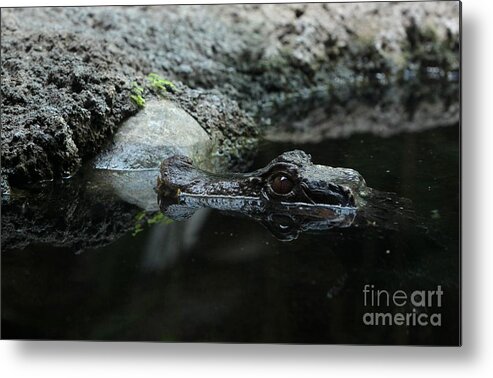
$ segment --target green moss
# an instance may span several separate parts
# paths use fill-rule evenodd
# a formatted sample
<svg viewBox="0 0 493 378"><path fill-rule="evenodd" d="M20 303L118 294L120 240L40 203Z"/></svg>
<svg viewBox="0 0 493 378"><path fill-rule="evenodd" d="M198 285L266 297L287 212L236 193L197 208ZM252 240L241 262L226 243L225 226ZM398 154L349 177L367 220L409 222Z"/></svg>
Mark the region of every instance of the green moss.
<svg viewBox="0 0 493 378"><path fill-rule="evenodd" d="M164 224L170 224L174 221L163 214L164 213L158 212L147 220L147 224L150 225L159 223Z"/></svg>
<svg viewBox="0 0 493 378"><path fill-rule="evenodd" d="M131 101L135 104L140 108L144 108L146 101L143 94L150 92L155 95L164 96L170 93L177 93L177 88L175 84L168 80L163 78L155 73L150 73L146 78L144 86L138 85L140 84L136 82L132 82L131 87L131 92L130 97Z"/></svg>
<svg viewBox="0 0 493 378"><path fill-rule="evenodd" d="M140 211L135 217L135 222L134 229L132 233L134 237L143 231L147 227L156 224L162 224L166 225L175 222L162 213L163 212L148 213L145 211Z"/></svg>
<svg viewBox="0 0 493 378"><path fill-rule="evenodd" d="M151 89L152 89L156 92L161 95L165 95L167 92L174 93L177 91L175 84L168 80L163 78L157 74L155 73L150 73L147 77L147 81Z"/></svg>
<svg viewBox="0 0 493 378"><path fill-rule="evenodd" d="M137 84L139 83L134 82L132 83L131 94L130 98L139 108L143 108L145 105L145 100L143 96L144 90L145 89Z"/></svg>

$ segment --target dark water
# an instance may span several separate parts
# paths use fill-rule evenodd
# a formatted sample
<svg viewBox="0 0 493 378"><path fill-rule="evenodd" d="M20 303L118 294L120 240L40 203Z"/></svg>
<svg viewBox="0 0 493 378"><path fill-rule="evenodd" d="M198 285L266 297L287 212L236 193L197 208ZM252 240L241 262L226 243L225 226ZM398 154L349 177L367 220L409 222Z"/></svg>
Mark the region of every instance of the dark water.
<svg viewBox="0 0 493 378"><path fill-rule="evenodd" d="M77 248L34 243L20 249L2 251L2 338L183 341L314 343L428 344L453 345L459 343L460 316L459 185L459 127L454 125L422 132L402 134L387 138L364 135L297 146L311 154L314 162L357 169L364 176L369 186L384 191L394 192L413 201L418 221L397 231L385 228L333 230L319 235L302 234L296 241L280 242L261 225L248 219L225 216L215 211L203 210L186 222L148 225L135 235L131 228L105 247L86 248L79 254ZM378 307L364 306L364 286L392 293L400 289L408 295L417 290L436 290L439 284L443 292L440 308L435 300L415 310L414 316L440 313L442 325L365 325L364 313L413 313L413 307L408 303L402 307L385 301ZM293 149L294 145L265 142L254 165L262 166L283 151Z"/></svg>

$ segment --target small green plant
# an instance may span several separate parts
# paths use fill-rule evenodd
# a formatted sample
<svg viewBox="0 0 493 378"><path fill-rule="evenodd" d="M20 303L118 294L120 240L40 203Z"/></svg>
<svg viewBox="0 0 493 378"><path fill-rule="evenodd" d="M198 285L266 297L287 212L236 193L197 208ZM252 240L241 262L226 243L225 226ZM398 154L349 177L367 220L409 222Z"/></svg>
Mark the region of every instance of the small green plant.
<svg viewBox="0 0 493 378"><path fill-rule="evenodd" d="M174 83L170 81L163 78L155 73L151 73L147 76L147 80L144 87L140 86L137 82L132 82L131 93L130 98L139 108L143 108L146 102L143 96L145 91L149 90L158 95L164 96L168 93L177 93L177 88Z"/></svg>
<svg viewBox="0 0 493 378"><path fill-rule="evenodd" d="M140 211L135 217L135 221L134 230L132 234L134 237L138 234L143 231L143 221L146 215L146 212L144 211Z"/></svg>
<svg viewBox="0 0 493 378"><path fill-rule="evenodd" d="M139 108L143 108L145 105L145 99L143 98L144 88L138 85L138 83L134 82L132 84L131 94L130 98Z"/></svg>
<svg viewBox="0 0 493 378"><path fill-rule="evenodd" d="M163 213L159 212L147 220L147 224L150 225L160 223L165 224L169 224L173 223L173 220L164 215Z"/></svg>
<svg viewBox="0 0 493 378"><path fill-rule="evenodd" d="M156 212L155 214L148 216L148 212L147 214L146 211L140 211L135 217L135 223L134 230L131 235L135 237L135 236L144 230L144 227L159 223L167 225L173 223L173 220L169 218L160 212Z"/></svg>
<svg viewBox="0 0 493 378"><path fill-rule="evenodd" d="M155 73L150 73L147 77L150 86L161 95L164 95L166 92L175 93L177 90L176 86L170 81L163 78L157 74Z"/></svg>

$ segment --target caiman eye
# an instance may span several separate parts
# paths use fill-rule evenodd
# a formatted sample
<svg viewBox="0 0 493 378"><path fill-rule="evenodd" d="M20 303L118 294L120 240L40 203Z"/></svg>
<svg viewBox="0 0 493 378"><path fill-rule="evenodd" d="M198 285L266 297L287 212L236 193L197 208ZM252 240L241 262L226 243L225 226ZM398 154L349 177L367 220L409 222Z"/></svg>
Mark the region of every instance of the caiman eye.
<svg viewBox="0 0 493 378"><path fill-rule="evenodd" d="M294 182L287 176L283 174L278 174L272 179L271 183L271 187L274 192L281 195L285 195L291 192L294 186Z"/></svg>

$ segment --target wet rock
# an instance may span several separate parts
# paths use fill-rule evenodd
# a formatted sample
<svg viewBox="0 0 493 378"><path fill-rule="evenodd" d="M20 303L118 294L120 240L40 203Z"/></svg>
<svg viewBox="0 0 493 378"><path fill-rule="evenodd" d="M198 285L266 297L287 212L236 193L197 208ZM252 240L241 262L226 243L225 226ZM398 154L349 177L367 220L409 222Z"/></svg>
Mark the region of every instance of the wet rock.
<svg viewBox="0 0 493 378"><path fill-rule="evenodd" d="M187 89L175 98L182 108L192 115L210 136L215 143L213 160L214 170L221 168L226 168L231 171L243 171L248 167L255 153L261 125L243 111L236 101L232 100L217 90Z"/></svg>
<svg viewBox="0 0 493 378"><path fill-rule="evenodd" d="M168 100L155 100L146 103L145 107L140 113L123 123L115 135L111 144L103 153L98 156L94 163L95 168L103 170L129 170L158 169L161 161L170 156L177 154L189 156L199 164L210 161L213 141L197 121L181 108Z"/></svg>
<svg viewBox="0 0 493 378"><path fill-rule="evenodd" d="M1 193L2 203L7 202L9 201L10 197L10 187L8 182L2 175L1 180Z"/></svg>

